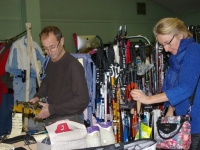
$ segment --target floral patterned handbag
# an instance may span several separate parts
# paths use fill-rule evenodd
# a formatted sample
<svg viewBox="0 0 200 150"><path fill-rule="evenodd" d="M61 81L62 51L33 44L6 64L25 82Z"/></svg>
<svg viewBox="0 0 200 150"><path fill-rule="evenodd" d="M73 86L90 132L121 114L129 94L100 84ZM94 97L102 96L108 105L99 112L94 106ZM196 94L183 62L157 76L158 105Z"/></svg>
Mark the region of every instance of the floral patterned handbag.
<svg viewBox="0 0 200 150"><path fill-rule="evenodd" d="M191 118L190 118L189 114L191 110L191 106L193 105L193 102L198 84L199 82L199 78L195 88L195 89L192 95L189 100L190 100L190 105L186 115L182 116L176 116L164 117L164 111L162 114L158 119L157 122L157 137L155 137L155 139L157 142L157 148L168 149L182 149L187 150L190 148L191 140L191 129L190 122L189 122Z"/></svg>
<svg viewBox="0 0 200 150"><path fill-rule="evenodd" d="M156 148L169 149L182 149L186 150L190 148L191 140L191 132L190 122L189 124L190 116L188 115L184 115L186 116L179 116L163 117L159 117L157 121L157 130L158 134L156 138L157 144Z"/></svg>

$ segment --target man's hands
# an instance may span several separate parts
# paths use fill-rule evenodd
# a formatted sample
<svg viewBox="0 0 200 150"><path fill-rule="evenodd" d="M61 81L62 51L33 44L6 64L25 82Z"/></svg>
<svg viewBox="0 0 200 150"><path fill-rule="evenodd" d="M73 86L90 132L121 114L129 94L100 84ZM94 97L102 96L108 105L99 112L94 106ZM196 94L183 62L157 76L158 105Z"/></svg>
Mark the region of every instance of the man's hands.
<svg viewBox="0 0 200 150"><path fill-rule="evenodd" d="M40 100L39 99L38 97L35 97L32 99L28 101L31 102L35 104L36 103Z"/></svg>
<svg viewBox="0 0 200 150"><path fill-rule="evenodd" d="M36 117L39 119L44 119L49 117L50 115L49 110L48 106L49 108L49 104L40 102L39 103L39 98L38 97L34 97L34 98L29 101L29 102L36 103L38 102L38 104L42 106L42 108L40 112Z"/></svg>
<svg viewBox="0 0 200 150"><path fill-rule="evenodd" d="M38 104L42 106L42 110L40 112L36 117L40 119L44 119L49 117L50 115L49 110L48 106L49 108L49 104L45 103L39 102L40 103Z"/></svg>

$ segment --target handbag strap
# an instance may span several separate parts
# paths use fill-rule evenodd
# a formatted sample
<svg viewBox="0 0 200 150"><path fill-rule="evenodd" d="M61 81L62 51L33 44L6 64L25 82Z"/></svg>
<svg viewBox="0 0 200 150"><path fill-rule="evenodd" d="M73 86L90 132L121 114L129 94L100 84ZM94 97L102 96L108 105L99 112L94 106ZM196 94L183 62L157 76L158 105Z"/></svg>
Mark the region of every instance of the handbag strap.
<svg viewBox="0 0 200 150"><path fill-rule="evenodd" d="M195 87L195 89L193 93L190 97L189 99L190 105L188 111L187 110L188 114L189 114L191 110L191 106L193 105L195 94L196 96L196 91L198 86L200 75L198 78L198 81Z"/></svg>

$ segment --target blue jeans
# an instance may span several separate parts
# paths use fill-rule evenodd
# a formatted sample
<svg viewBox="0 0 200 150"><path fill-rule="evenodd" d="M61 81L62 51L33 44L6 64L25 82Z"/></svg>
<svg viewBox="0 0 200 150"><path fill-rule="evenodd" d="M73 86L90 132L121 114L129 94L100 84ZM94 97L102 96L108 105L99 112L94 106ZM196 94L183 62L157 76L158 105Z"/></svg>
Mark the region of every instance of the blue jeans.
<svg viewBox="0 0 200 150"><path fill-rule="evenodd" d="M14 101L13 94L3 94L2 97L2 103L0 107L0 136L2 136L2 135L10 133L12 128L12 111L14 103Z"/></svg>

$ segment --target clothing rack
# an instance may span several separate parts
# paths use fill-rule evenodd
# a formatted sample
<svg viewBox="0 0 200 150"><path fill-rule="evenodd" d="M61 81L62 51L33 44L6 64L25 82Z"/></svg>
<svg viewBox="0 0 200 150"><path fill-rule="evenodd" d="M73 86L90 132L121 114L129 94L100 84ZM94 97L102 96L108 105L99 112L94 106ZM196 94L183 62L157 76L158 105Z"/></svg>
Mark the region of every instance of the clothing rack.
<svg viewBox="0 0 200 150"><path fill-rule="evenodd" d="M37 79L38 83L38 86L40 86L39 69L37 62L36 53L34 49L34 48L31 32L31 22L30 24L29 22L25 24L26 28L26 32L23 33L27 33L27 62L28 66L27 64L26 75L26 86L25 97L25 101L28 102L29 100L29 96L30 90L29 92L30 82L30 65L29 65L31 62L31 56L33 59L33 66L35 66ZM28 118L25 117L24 120L24 130L27 131L28 131Z"/></svg>
<svg viewBox="0 0 200 150"><path fill-rule="evenodd" d="M21 33L9 39L1 40L0 39L0 43L5 42L11 41L12 42L23 36L27 31L26 29L25 31L24 31ZM29 29L31 29L30 27Z"/></svg>
<svg viewBox="0 0 200 150"><path fill-rule="evenodd" d="M5 44L0 50L0 55L1 53L0 60L5 56L3 55L7 52L6 51L12 44L14 42L25 34L27 31L23 31L23 32L9 39L4 40L0 40L0 43L5 43Z"/></svg>

